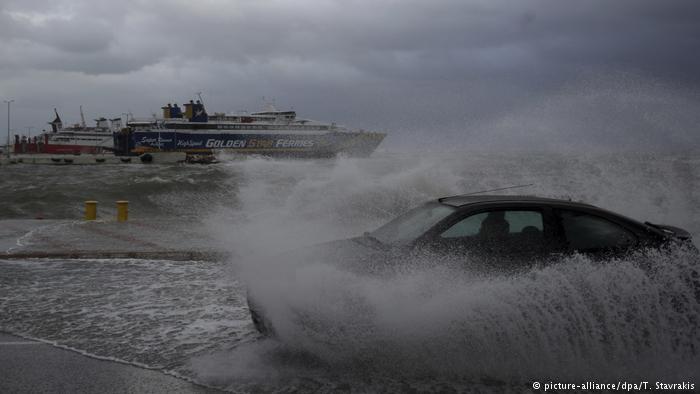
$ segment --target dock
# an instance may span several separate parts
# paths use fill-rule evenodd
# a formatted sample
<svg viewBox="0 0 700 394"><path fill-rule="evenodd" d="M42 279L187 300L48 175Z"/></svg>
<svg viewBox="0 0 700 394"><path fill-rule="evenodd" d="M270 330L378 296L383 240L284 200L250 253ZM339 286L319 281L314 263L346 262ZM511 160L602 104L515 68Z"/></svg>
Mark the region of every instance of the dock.
<svg viewBox="0 0 700 394"><path fill-rule="evenodd" d="M105 165L109 164L113 165L117 164L121 165L126 164L172 164L185 162L188 155L184 152L150 152L135 156L117 156L109 153L101 154L82 154L78 155L66 154L11 154L9 157L4 155L0 156L0 166L23 164L56 165Z"/></svg>
<svg viewBox="0 0 700 394"><path fill-rule="evenodd" d="M229 257L228 253L217 249L205 235L206 231L194 224L183 230L183 224L165 220L133 220L126 222L96 220L92 221L72 220L34 220L13 219L0 221L0 260L45 258L46 259L151 259L185 261L220 261Z"/></svg>

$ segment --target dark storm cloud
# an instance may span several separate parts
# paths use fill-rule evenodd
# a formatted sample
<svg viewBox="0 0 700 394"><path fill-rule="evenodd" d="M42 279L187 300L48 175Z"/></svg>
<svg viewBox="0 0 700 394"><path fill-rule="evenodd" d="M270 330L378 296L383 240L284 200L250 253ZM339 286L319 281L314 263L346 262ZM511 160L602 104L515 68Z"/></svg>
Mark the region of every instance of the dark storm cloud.
<svg viewBox="0 0 700 394"><path fill-rule="evenodd" d="M577 93L610 83L627 90L606 103L621 106L634 91L650 100L671 96L691 107L697 98L700 63L700 2L688 0L546 1L419 1L415 0L295 1L210 0L190 1L4 1L0 15L0 95L17 99L18 122L31 124L46 104L70 108L89 101L96 111L124 112L127 108L146 116L168 100L185 100L202 89L216 110L252 109L262 95L276 96L277 102L303 109L312 116L340 121L361 127L390 129L403 140L434 138L442 132L458 139L487 131L493 135L521 134L504 126L517 124L553 139L568 140L552 100L563 103L563 112L577 114L568 108L577 105L589 113L585 119L600 120L593 114L603 109L578 98ZM620 121L655 136L665 133L657 122L637 122L635 108L626 107L610 119L624 135L631 133ZM603 138L603 143L620 145L620 137ZM589 132L592 140L602 140L595 132ZM432 129L428 137L420 130ZM660 97L649 93L662 90ZM666 108L662 101L655 108Z"/></svg>

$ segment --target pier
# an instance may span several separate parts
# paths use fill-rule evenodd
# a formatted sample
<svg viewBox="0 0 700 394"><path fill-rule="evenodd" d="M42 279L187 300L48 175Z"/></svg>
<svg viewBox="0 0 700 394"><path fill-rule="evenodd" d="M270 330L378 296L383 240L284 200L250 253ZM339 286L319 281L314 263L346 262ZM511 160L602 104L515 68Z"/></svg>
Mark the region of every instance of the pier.
<svg viewBox="0 0 700 394"><path fill-rule="evenodd" d="M73 220L20 220L15 219L0 221L0 260L35 259L140 259L190 261L219 261L229 257L228 253L217 249L206 236L204 231L195 225L188 231L172 231L174 227L182 228L182 224L171 221L135 220L120 222L112 219L91 221Z"/></svg>
<svg viewBox="0 0 700 394"><path fill-rule="evenodd" d="M183 152L151 152L136 156L117 156L110 153L96 154L82 154L78 155L66 154L14 154L0 157L0 166L6 165L23 164L58 165L79 165L130 164L173 164L185 162L187 158L187 154Z"/></svg>

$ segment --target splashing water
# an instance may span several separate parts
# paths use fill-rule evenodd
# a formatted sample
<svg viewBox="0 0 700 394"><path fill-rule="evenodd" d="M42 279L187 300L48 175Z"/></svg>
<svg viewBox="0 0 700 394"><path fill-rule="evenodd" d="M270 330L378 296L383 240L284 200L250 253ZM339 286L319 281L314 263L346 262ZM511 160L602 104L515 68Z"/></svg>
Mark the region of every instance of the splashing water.
<svg viewBox="0 0 700 394"><path fill-rule="evenodd" d="M62 191L61 201L83 200L76 189L92 190L104 199L131 198L135 214L156 218L179 214L194 222L206 214L205 224L212 242L234 255L229 265L193 262L80 261L74 262L40 261L4 263L0 279L0 329L47 340L92 354L167 370L203 382L234 390L405 391L410 390L519 391L529 379L697 379L700 311L688 273L698 269L697 257L682 250L597 262L578 256L516 275L482 275L426 259L407 262L412 268L391 276L370 276L339 270L327 255L293 265L293 250L305 250L315 243L359 235L427 199L532 182L534 187L513 192L584 200L642 220L678 225L700 238L700 170L697 157L644 154L606 155L576 155L456 152L444 154L381 153L364 160L351 159L291 161L256 158L226 161L215 167L181 167L164 171L140 170L128 177L111 179L115 170L106 167L91 177L67 174L78 185ZM283 340L257 340L245 306L245 292L238 282L249 282L266 291L260 296ZM4 217L17 217L39 205L29 194L4 196ZM14 190L30 190L30 182L56 176L54 168L31 167L32 177L12 179ZM59 217L71 217L79 207L67 207ZM91 186L98 177L104 186ZM199 225L175 231L193 231Z"/></svg>
<svg viewBox="0 0 700 394"><path fill-rule="evenodd" d="M292 279L295 283L282 290L285 298L276 298L285 308L271 308L273 322L284 342L314 354L331 363L387 371L398 374L479 378L489 377L510 382L542 377L579 379L650 375L669 378L687 377L700 360L699 306L690 277L691 271L699 269L697 257L680 252L672 255L653 255L654 272L647 272L640 265L646 258L641 257L598 264L579 256L549 267L514 276L481 277L439 268L420 270L388 279L366 278L315 265L304 268Z"/></svg>
<svg viewBox="0 0 700 394"><path fill-rule="evenodd" d="M261 358L267 367L275 366L274 378L293 380L315 362L321 365L308 374L318 380L319 370L354 374L354 384L365 377L417 384L419 378L442 382L479 382L485 379L516 385L536 379L646 379L691 380L699 377L696 366L700 363L700 308L692 275L700 270L697 254L680 249L666 254L653 252L599 263L578 255L519 275L484 276L426 261L410 261L414 269L388 278L354 274L333 267L337 256L317 256L298 265L288 258L290 249L303 249L315 242L356 235L429 198L532 181L538 184L531 193L554 197L573 196L646 220L676 224L698 234L698 173L689 158L654 160L645 155L618 157L489 156L476 154L435 157L384 157L362 162L349 159L319 163L254 160L228 164L245 175L241 188L242 209L235 217L224 212L210 224L221 231L228 223L229 232L216 232L230 248L250 254L237 262L239 274L262 290L259 301L283 343L279 347L268 344L240 351L249 359ZM231 368L212 367L212 361L200 364L198 371L209 378L233 382L251 377L238 355L221 355L216 361ZM286 352L305 355L302 361L278 360ZM274 177L278 182L261 182Z"/></svg>
<svg viewBox="0 0 700 394"><path fill-rule="evenodd" d="M650 252L621 260L595 262L578 255L552 265L516 275L484 276L440 266L420 268L390 277L370 277L341 271L327 264L312 263L295 270L295 275L267 275L260 285L267 291L260 301L278 333L278 340L267 339L192 360L191 368L197 379L234 390L299 389L313 381L311 388L332 391L348 385L362 391L404 391L410 388L431 390L472 388L478 392L528 387L532 381L615 381L622 380L697 381L700 343L699 282L689 280L700 268L700 262L695 254L680 249L667 253Z"/></svg>

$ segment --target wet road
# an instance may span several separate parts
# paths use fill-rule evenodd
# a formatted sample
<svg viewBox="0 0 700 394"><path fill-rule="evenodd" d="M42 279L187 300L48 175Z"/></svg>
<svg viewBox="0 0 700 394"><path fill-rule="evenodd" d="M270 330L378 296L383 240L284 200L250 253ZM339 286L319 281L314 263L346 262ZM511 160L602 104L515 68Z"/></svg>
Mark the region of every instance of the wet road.
<svg viewBox="0 0 700 394"><path fill-rule="evenodd" d="M199 386L175 377L158 372L120 363L91 358L46 344L0 333L0 387L0 392L5 393L173 393L218 393L218 391Z"/></svg>

